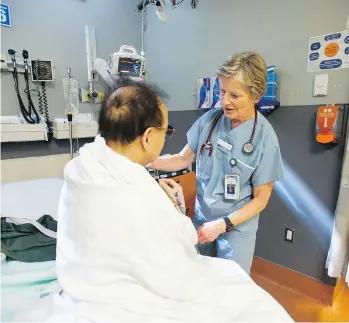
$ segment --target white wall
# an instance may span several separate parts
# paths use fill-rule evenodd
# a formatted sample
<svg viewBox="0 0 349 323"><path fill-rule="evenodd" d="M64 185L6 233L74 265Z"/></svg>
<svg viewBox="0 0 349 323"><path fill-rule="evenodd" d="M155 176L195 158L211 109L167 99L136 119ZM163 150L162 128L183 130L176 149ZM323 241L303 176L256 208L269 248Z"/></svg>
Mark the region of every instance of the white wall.
<svg viewBox="0 0 349 323"><path fill-rule="evenodd" d="M133 10L137 0L19 0L7 0L3 2L11 6L13 28L1 27L1 53L6 55L9 48L15 49L21 56L24 49L28 50L31 58L48 59L53 61L56 68L56 81L52 84L46 83L47 87L49 109L51 118L64 114L64 101L62 83L62 79L66 77L66 66L70 65L73 77L79 80L81 85L87 86L87 63L85 49L85 33L84 28L85 24L95 27L97 42L97 56L108 60L110 54L116 51L125 43L140 48L141 40L141 16ZM1 115L13 115L19 112L19 107L13 84L12 74L6 72L1 74ZM98 107L90 104L84 104L79 108L83 112L98 111ZM24 87L23 74L19 74L22 97L26 105L26 96L23 91Z"/></svg>
<svg viewBox="0 0 349 323"><path fill-rule="evenodd" d="M192 94L196 86L196 78L214 75L217 68L227 57L234 53L247 50L254 50L260 52L268 64L276 64L280 79L280 99L282 105L306 105L326 103L345 103L349 101L349 69L345 69L329 72L329 95L324 98L312 98L313 73L307 73L308 42L310 37L344 30L349 13L349 0L248 0L198 0L196 10L191 9L190 1L186 0L173 11L168 0L166 11L169 20L163 24L156 16L154 10L149 10L148 27L145 46L150 68L150 77L170 94L169 109L174 110L186 110L195 109L195 98Z"/></svg>

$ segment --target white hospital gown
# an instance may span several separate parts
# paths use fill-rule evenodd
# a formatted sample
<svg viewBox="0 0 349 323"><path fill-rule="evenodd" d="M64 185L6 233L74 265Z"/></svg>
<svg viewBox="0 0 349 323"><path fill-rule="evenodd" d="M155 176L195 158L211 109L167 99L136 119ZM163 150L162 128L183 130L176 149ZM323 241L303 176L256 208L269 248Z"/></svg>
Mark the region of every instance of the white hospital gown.
<svg viewBox="0 0 349 323"><path fill-rule="evenodd" d="M98 322L139 321L178 321L182 322L197 321L267 321L288 322L292 321L284 309L266 292L256 285L246 273L233 261L200 256L196 253L197 233L190 219L178 213L172 203L158 184L143 167L115 153L108 147L103 139L98 136L93 143L85 145L80 151L80 156L68 163L65 169L65 183L61 195L58 220L57 261L57 273L59 282L63 289L62 295L57 294L52 298L50 321L94 321Z"/></svg>

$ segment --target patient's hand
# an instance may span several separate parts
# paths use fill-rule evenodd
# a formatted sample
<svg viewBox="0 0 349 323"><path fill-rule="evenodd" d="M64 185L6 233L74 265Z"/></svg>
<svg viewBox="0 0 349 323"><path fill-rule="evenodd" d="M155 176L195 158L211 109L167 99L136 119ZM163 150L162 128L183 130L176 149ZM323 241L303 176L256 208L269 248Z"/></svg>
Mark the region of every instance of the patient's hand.
<svg viewBox="0 0 349 323"><path fill-rule="evenodd" d="M159 184L169 197L174 205L175 205L176 209L181 213L185 212L185 203L183 191L182 187L176 182L174 180L168 179L159 179Z"/></svg>

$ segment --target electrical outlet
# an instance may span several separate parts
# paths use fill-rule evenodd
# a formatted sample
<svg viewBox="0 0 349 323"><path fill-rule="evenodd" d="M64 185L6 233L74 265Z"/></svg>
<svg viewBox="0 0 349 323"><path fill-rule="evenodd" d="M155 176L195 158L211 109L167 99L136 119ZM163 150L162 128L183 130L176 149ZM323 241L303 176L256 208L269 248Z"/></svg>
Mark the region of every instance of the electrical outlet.
<svg viewBox="0 0 349 323"><path fill-rule="evenodd" d="M96 104L97 103L101 103L103 102L105 93L102 91L97 91L98 95Z"/></svg>
<svg viewBox="0 0 349 323"><path fill-rule="evenodd" d="M295 229L286 228L285 231L284 239L286 242L293 243L294 241L294 239Z"/></svg>
<svg viewBox="0 0 349 323"><path fill-rule="evenodd" d="M81 103L92 102L92 100L89 95L89 90L87 90L81 87L80 91L81 97L80 96L81 102Z"/></svg>

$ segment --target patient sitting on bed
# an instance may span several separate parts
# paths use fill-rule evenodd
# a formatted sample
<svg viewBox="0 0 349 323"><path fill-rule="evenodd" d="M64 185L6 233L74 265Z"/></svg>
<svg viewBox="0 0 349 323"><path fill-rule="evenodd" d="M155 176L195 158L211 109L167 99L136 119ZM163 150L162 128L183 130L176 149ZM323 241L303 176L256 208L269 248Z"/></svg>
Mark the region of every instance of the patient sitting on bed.
<svg viewBox="0 0 349 323"><path fill-rule="evenodd" d="M284 309L268 294L256 285L251 279L236 263L217 258L198 256L195 246L198 239L196 231L190 219L181 213L173 193L178 190L182 205L185 201L180 186L171 180L162 181L159 185L150 175L144 166L156 159L160 154L166 138L174 129L168 125L168 114L161 91L144 83L138 83L125 78L116 82L115 89L106 98L100 112L99 123L100 133L93 143L87 144L80 150L80 155L68 163L65 169L65 183L61 192L58 221L57 258L57 273L62 292L53 298L51 319L63 321L84 320L104 322L137 320L141 322L158 320L197 321L291 321Z"/></svg>

